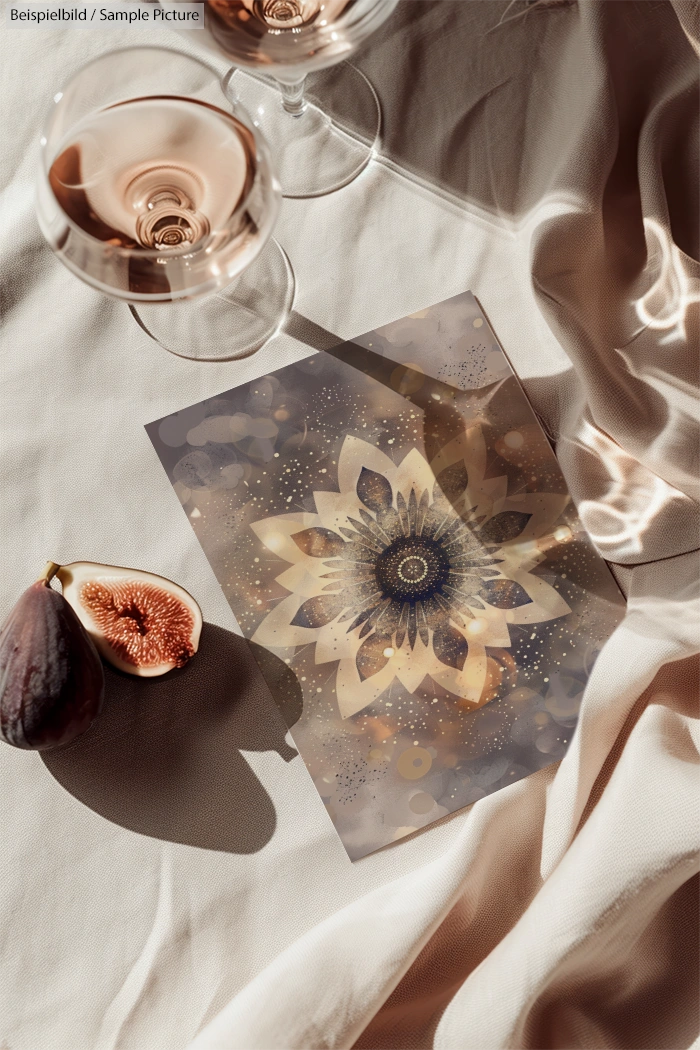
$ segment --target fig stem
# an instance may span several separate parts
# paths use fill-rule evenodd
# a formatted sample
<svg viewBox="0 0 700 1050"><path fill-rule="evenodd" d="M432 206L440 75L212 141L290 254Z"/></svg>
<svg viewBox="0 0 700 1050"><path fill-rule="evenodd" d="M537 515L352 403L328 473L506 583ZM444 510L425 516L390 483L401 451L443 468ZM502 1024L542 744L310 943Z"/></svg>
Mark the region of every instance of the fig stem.
<svg viewBox="0 0 700 1050"><path fill-rule="evenodd" d="M50 560L46 565L43 574L39 578L37 582L42 582L49 586L51 581L60 569L61 565Z"/></svg>

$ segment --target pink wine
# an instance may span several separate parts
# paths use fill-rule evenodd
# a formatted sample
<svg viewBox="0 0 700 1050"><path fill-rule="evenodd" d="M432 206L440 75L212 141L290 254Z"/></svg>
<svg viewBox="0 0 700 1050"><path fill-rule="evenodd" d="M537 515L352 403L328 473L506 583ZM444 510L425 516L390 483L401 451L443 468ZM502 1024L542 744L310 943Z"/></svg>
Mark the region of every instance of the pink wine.
<svg viewBox="0 0 700 1050"><path fill-rule="evenodd" d="M281 48L296 52L300 61L305 51L305 31L325 32L323 43L318 38L309 45L309 54L314 54L319 43L325 49L342 50L343 45L338 34L331 35L331 30L336 21L352 7L355 0L208 0L206 11L208 28L223 51L247 65L264 66L282 60Z"/></svg>
<svg viewBox="0 0 700 1050"><path fill-rule="evenodd" d="M109 290L125 290L160 298L170 290L180 295L201 285L209 273L236 271L235 254L249 249L259 225L248 210L235 213L248 196L256 175L255 145L251 132L232 115L206 103L190 99L166 96L133 99L96 112L73 128L49 169L49 184L64 214L78 230L103 243L102 251L91 250L88 237L81 257L86 279L93 277Z"/></svg>

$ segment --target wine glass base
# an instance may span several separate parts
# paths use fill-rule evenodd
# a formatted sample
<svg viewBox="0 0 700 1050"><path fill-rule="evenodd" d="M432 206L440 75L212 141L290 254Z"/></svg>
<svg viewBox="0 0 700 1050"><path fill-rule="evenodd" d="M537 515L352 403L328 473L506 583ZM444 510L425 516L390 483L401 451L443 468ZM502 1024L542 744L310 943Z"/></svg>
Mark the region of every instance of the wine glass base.
<svg viewBox="0 0 700 1050"><path fill-rule="evenodd" d="M270 239L257 257L234 283L211 295L198 299L131 305L129 309L142 329L163 348L180 357L201 361L226 361L246 357L254 353L281 330L292 307L295 287L294 275L286 253L274 239Z"/></svg>
<svg viewBox="0 0 700 1050"><path fill-rule="evenodd" d="M267 140L284 198L307 198L325 195L346 185L359 175L370 161L378 144L381 119L379 100L370 82L358 69L347 62L307 74L305 85L305 109L300 115L293 115L284 109L281 90L273 80L247 70L233 69L225 76L223 86L228 98L238 100Z"/></svg>

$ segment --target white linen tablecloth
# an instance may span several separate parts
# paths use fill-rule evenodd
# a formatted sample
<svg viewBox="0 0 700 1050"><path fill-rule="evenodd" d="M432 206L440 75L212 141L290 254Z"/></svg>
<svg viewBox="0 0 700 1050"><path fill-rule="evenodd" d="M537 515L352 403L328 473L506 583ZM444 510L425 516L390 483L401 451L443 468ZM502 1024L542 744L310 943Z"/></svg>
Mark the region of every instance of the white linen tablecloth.
<svg viewBox="0 0 700 1050"><path fill-rule="evenodd" d="M555 445L581 517L629 597L628 615L603 651L590 680L573 744L563 761L374 856L350 863L300 758L293 755L266 688L237 633L235 621L143 429L143 424L308 354L304 341L284 334L244 363L197 364L166 354L135 325L125 306L101 297L66 271L42 241L32 208L41 121L54 93L83 62L113 47L156 42L195 51L199 45L167 30L3 26L2 339L2 617L50 558L135 565L175 579L197 596L206 620L201 652L179 685L130 682L109 674L106 711L88 735L66 750L42 755L1 748L0 1045L4 1050L220 1050L282 1048L686 1048L698 1037L698 570L697 357L699 303L697 159L698 6L693 0L554 3L406 0L356 59L377 85L386 116L383 154L352 185L324 199L284 202L277 233L297 273L297 313L344 339L471 288L476 293Z"/></svg>

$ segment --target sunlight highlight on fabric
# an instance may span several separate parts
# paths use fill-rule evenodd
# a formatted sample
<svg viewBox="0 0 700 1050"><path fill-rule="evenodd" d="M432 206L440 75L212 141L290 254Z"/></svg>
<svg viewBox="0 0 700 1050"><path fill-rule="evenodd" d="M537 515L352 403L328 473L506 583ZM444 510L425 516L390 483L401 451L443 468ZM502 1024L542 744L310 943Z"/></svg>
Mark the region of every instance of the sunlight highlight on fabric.
<svg viewBox="0 0 700 1050"><path fill-rule="evenodd" d="M605 465L610 481L607 492L600 498L582 500L579 506L580 516L595 545L608 556L614 551L615 560L624 560L642 553L645 535L658 515L663 512L670 500L677 498L679 494L661 478L647 471L610 438L583 419L580 441L583 447L597 455Z"/></svg>
<svg viewBox="0 0 700 1050"><path fill-rule="evenodd" d="M686 316L690 304L700 302L700 290L697 282L690 279L684 269L682 252L670 239L665 229L655 219L645 218L644 222L649 254L649 263L657 263L659 271L658 276L647 292L635 302L635 308L640 321L645 327L668 332L659 342L663 344L686 340Z"/></svg>

